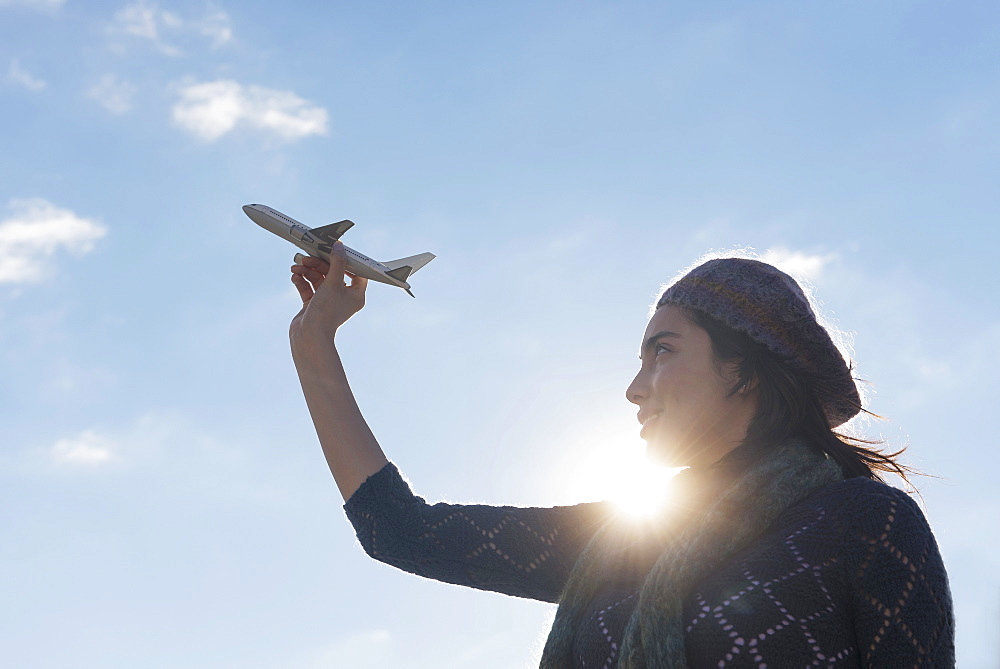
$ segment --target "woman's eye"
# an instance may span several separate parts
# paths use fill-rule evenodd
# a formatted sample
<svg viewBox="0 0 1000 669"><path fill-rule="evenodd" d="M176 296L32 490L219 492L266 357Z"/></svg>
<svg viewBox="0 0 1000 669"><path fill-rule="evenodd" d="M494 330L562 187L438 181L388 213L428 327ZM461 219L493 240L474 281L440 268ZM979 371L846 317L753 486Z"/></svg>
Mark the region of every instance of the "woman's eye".
<svg viewBox="0 0 1000 669"><path fill-rule="evenodd" d="M665 345L661 344L657 344L654 352L657 356L663 353L668 352L672 352L671 348Z"/></svg>

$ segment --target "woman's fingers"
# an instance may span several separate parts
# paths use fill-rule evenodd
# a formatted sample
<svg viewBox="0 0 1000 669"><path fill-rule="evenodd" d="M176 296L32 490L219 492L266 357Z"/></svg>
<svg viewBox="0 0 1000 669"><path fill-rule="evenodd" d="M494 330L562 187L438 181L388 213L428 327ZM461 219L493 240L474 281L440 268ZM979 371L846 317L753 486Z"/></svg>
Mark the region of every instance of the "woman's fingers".
<svg viewBox="0 0 1000 669"><path fill-rule="evenodd" d="M323 283L329 270L329 264L318 258L296 254L295 258L296 264L291 267L292 276L291 280L296 287L304 304L310 300Z"/></svg>
<svg viewBox="0 0 1000 669"><path fill-rule="evenodd" d="M325 273L330 276L339 278L340 283L337 285L344 285L344 276L347 271L347 258L343 243L338 240L334 244L330 256L329 270Z"/></svg>
<svg viewBox="0 0 1000 669"><path fill-rule="evenodd" d="M311 285L314 291L319 289L326 277L329 266L326 262L317 258L307 257L297 253L295 259L299 264L291 266L291 272L306 279Z"/></svg>
<svg viewBox="0 0 1000 669"><path fill-rule="evenodd" d="M298 291L304 305L314 296L314 290L310 284L301 274L295 273L293 268L293 273L291 277L292 282Z"/></svg>
<svg viewBox="0 0 1000 669"><path fill-rule="evenodd" d="M369 280L367 278L351 274L347 274L351 278L351 282L347 289L357 292L361 294L363 298Z"/></svg>
<svg viewBox="0 0 1000 669"><path fill-rule="evenodd" d="M303 310L297 319L311 318L313 322L321 322L327 327L337 328L364 306L367 279L347 272L347 258L343 244L337 242L331 251L329 262L313 257L296 254L295 258L296 264L291 267L292 281L299 293L304 305L308 304L309 310Z"/></svg>
<svg viewBox="0 0 1000 669"><path fill-rule="evenodd" d="M323 260L323 259L298 253L295 256L294 260L296 264L305 266L311 269L313 269L324 275L329 274L330 264Z"/></svg>

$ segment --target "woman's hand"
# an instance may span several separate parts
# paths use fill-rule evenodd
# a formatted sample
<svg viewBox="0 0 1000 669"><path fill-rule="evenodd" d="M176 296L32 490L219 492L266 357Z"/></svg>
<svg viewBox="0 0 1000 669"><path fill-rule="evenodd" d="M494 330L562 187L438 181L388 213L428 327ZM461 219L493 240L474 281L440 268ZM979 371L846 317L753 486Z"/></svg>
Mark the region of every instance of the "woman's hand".
<svg viewBox="0 0 1000 669"><path fill-rule="evenodd" d="M304 306L291 322L290 333L293 352L302 345L328 344L333 341L337 329L364 306L367 278L347 274L347 258L342 243L337 241L332 249L330 264L319 258L307 257L291 267L291 280L298 290ZM345 275L351 279L349 286L345 281Z"/></svg>
<svg viewBox="0 0 1000 669"><path fill-rule="evenodd" d="M328 464L346 501L368 477L380 470L388 462L360 411L351 390L341 360L333 342L337 329L364 306L367 279L347 274L347 258L342 244L337 241L330 255L330 263L314 257L295 258L300 263L292 266L292 281L298 290L303 302L302 310L293 318L290 328L292 354L306 401ZM349 285L345 283L345 275L352 277Z"/></svg>

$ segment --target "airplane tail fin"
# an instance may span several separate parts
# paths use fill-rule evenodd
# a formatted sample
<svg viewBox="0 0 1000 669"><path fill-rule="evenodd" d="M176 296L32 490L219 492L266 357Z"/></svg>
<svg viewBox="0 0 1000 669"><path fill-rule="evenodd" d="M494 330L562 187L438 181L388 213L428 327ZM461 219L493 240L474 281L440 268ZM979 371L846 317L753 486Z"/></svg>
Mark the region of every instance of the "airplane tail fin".
<svg viewBox="0 0 1000 669"><path fill-rule="evenodd" d="M400 259L389 261L382 263L389 269L386 273L398 280L405 282L408 276L416 272L436 257L433 253L423 253L417 255Z"/></svg>

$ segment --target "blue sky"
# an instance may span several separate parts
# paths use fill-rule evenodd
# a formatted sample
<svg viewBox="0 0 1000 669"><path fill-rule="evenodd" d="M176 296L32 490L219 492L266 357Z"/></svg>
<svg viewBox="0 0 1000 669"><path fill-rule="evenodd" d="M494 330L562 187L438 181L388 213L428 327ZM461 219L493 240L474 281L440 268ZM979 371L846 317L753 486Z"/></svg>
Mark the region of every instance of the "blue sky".
<svg viewBox="0 0 1000 669"><path fill-rule="evenodd" d="M286 273L295 249L249 222L240 205L263 202L313 226L351 217L347 244L381 260L430 251L439 257L411 281L417 300L381 284L370 286L368 307L342 332L342 352L358 399L386 452L427 499L544 505L604 498L635 477L641 448L632 407L624 398L650 303L660 286L707 251L749 247L809 281L826 314L849 338L874 411L889 418L854 428L908 450L908 462L937 477L917 480L953 582L961 667L991 667L1000 644L999 494L995 484L994 379L1000 376L1000 315L995 294L1000 138L999 7L988 2L682 2L330 3L326 4L0 0L0 422L0 649L12 667L528 667L536 663L552 607L425 581L373 562L358 549L317 444L287 351L287 323L299 307Z"/></svg>

